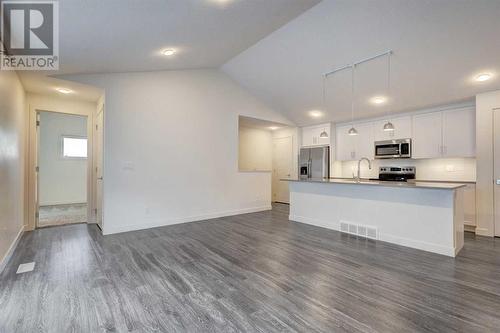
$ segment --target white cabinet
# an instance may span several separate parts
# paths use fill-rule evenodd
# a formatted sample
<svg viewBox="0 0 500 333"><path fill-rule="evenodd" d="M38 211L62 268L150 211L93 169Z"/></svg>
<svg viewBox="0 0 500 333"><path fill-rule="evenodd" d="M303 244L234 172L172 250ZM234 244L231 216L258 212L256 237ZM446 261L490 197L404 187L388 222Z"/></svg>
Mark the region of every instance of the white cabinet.
<svg viewBox="0 0 500 333"><path fill-rule="evenodd" d="M475 112L474 108L466 108L458 110L452 110L416 115L413 118L413 158L463 157L475 157Z"/></svg>
<svg viewBox="0 0 500 333"><path fill-rule="evenodd" d="M356 124L355 127L359 134L355 136L350 136L348 132L352 125L340 126L336 127L336 160L341 161L356 160L362 157L366 157L370 159L374 159L374 147L373 128L372 123L366 123L362 124Z"/></svg>
<svg viewBox="0 0 500 333"><path fill-rule="evenodd" d="M362 157L374 159L374 142L386 140L412 138L412 158L418 159L423 158L464 157L475 157L475 107L457 109L397 117L392 119L395 130L387 132L382 129L387 120L379 120L372 122L355 123L354 127L358 130L358 136L350 136L347 134L352 124L336 126L336 154L336 159L340 161L357 160ZM309 145L314 145L313 139L315 135L313 129L308 136L310 141Z"/></svg>
<svg viewBox="0 0 500 333"><path fill-rule="evenodd" d="M319 125L304 127L302 129L302 146L328 145L330 145L331 127L330 123L326 123L328 124L323 124ZM324 130L329 136L325 138L320 137L320 135Z"/></svg>
<svg viewBox="0 0 500 333"><path fill-rule="evenodd" d="M312 146L313 144L313 139L312 128L310 127L306 127L302 128L302 146Z"/></svg>
<svg viewBox="0 0 500 333"><path fill-rule="evenodd" d="M472 107L471 109L464 109L456 111L445 111L442 113L443 129L443 156L450 157L475 157L475 111Z"/></svg>
<svg viewBox="0 0 500 333"><path fill-rule="evenodd" d="M476 193L475 184L468 184L464 189L464 224L468 226L476 226L476 204L475 195Z"/></svg>
<svg viewBox="0 0 500 333"><path fill-rule="evenodd" d="M354 160L355 143L353 135L349 137L348 132L352 125L346 126L338 126L336 129L336 160L343 161Z"/></svg>
<svg viewBox="0 0 500 333"><path fill-rule="evenodd" d="M374 158L374 144L373 127L373 123L367 123L363 124L357 124L355 127L358 132L358 136L354 136L355 145L354 146L355 150L353 151L355 152L354 156L356 160L361 159L359 158L365 157L371 160L375 159Z"/></svg>
<svg viewBox="0 0 500 333"><path fill-rule="evenodd" d="M375 141L380 141L396 139L404 139L412 137L412 121L411 116L406 116L402 117L393 118L389 121L394 125L394 131L384 131L383 128L387 121L388 120L382 120L374 122L373 125L374 137Z"/></svg>
<svg viewBox="0 0 500 333"><path fill-rule="evenodd" d="M412 152L412 158L432 158L441 157L442 153L442 116L441 112L434 112L425 114L415 115L413 118L413 129Z"/></svg>

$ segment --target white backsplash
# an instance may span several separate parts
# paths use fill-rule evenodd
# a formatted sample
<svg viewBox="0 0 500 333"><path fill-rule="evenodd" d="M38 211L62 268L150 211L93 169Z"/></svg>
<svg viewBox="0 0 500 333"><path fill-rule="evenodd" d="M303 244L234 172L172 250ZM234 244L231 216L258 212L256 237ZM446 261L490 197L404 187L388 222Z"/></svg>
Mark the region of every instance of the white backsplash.
<svg viewBox="0 0 500 333"><path fill-rule="evenodd" d="M404 159L382 160L376 160L372 161L372 169L369 171L367 162L363 161L361 165L361 177L366 178L378 178L378 170L380 166L416 166L416 179L423 180L458 181L476 181L476 162L475 158L443 158L441 159ZM334 162L332 172L332 177L345 177L350 178L357 174L357 161L346 161L342 162Z"/></svg>

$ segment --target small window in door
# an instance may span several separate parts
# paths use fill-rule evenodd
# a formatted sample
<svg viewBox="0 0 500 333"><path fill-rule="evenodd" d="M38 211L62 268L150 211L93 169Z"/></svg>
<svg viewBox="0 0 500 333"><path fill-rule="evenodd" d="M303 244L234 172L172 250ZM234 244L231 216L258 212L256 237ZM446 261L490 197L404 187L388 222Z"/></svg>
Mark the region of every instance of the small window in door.
<svg viewBox="0 0 500 333"><path fill-rule="evenodd" d="M69 159L87 159L87 137L63 136L62 139L62 157Z"/></svg>

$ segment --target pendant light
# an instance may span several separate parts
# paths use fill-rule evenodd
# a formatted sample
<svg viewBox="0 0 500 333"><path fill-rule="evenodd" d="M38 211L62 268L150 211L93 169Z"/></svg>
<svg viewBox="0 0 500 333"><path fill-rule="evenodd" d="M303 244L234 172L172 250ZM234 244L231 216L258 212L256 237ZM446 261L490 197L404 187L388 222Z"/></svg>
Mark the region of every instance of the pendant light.
<svg viewBox="0 0 500 333"><path fill-rule="evenodd" d="M391 60L390 62L392 52L389 52L387 56L388 60L388 64L387 69L388 70L387 77L387 95L390 96L390 85L391 65ZM387 132L391 132L395 130L394 126L391 122L389 118L385 124L384 123L383 130ZM388 106L388 114L390 117L390 106ZM390 105L390 102L387 104Z"/></svg>
<svg viewBox="0 0 500 333"><path fill-rule="evenodd" d="M323 105L324 110L326 111L326 76L323 76L323 89L322 93ZM328 134L324 128L323 130L318 137L323 138L328 138Z"/></svg>
<svg viewBox="0 0 500 333"><path fill-rule="evenodd" d="M354 82L355 84L354 77L355 65L354 63L351 67L352 84L351 85L351 127L348 132L348 135L353 136L358 135L358 131L355 129L354 124Z"/></svg>

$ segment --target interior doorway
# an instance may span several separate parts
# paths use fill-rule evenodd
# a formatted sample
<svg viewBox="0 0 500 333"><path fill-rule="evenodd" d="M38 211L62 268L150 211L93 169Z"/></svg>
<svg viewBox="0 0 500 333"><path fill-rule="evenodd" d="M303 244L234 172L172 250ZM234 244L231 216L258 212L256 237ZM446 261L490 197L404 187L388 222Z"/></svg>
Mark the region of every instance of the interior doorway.
<svg viewBox="0 0 500 333"><path fill-rule="evenodd" d="M36 224L37 228L60 225L79 223L86 223L88 219L88 204L87 200L88 184L87 180L88 162L88 134L88 116L46 111L37 111L37 147Z"/></svg>
<svg viewBox="0 0 500 333"><path fill-rule="evenodd" d="M102 106L97 115L95 120L94 151L94 160L95 166L93 169L95 173L95 185L94 202L96 222L98 226L102 229L103 213L102 209L103 191L103 159L104 119L104 109Z"/></svg>
<svg viewBox="0 0 500 333"><path fill-rule="evenodd" d="M494 196L495 218L494 233L496 237L500 237L500 108L498 108L493 110L493 130L494 136L493 140L494 160L493 170L494 188Z"/></svg>
<svg viewBox="0 0 500 333"><path fill-rule="evenodd" d="M273 161L272 184L272 194L273 202L285 203L289 203L289 195L288 182L281 180L284 179L291 178L293 171L293 136L284 136L282 137L273 137Z"/></svg>

